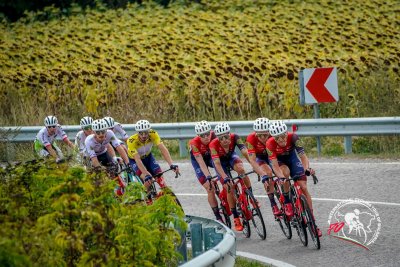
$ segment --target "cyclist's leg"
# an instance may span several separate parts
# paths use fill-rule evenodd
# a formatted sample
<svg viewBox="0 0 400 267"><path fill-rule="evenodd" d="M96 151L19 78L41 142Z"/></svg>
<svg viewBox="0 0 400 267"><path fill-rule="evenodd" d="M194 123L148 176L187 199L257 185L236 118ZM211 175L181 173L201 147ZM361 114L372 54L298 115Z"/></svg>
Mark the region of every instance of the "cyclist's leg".
<svg viewBox="0 0 400 267"><path fill-rule="evenodd" d="M214 188L209 181L206 180L206 177L202 171L198 163L195 158L191 155L191 162L195 172L197 178L199 182L203 187L206 191L208 196L208 202L217 220L222 220L221 216L219 212L217 198L216 200L215 192ZM206 165L208 166L211 164L205 161Z"/></svg>
<svg viewBox="0 0 400 267"><path fill-rule="evenodd" d="M151 175L155 175L161 173L162 171L160 166L152 154L151 152L148 156L146 156L144 160L142 160L146 168L151 174ZM160 178L159 176L156 180L160 187L162 188L166 187L166 184L164 179L162 175Z"/></svg>
<svg viewBox="0 0 400 267"><path fill-rule="evenodd" d="M245 171L242 160L240 158L237 154L236 152L233 152L231 157L229 163L232 169L240 175L245 174ZM249 177L246 175L243 179L244 182L247 188L251 191L252 191L251 183Z"/></svg>
<svg viewBox="0 0 400 267"><path fill-rule="evenodd" d="M63 159L64 157L64 156L61 150L57 145L54 141L54 143L52 145L53 148L57 154L58 158Z"/></svg>
<svg viewBox="0 0 400 267"><path fill-rule="evenodd" d="M307 185L307 176L305 175L303 166L300 159L297 154L297 153L294 152L290 154L290 173L291 177L297 177L296 179L303 193L306 197L308 206L309 206L311 210L313 210L311 197L308 190Z"/></svg>

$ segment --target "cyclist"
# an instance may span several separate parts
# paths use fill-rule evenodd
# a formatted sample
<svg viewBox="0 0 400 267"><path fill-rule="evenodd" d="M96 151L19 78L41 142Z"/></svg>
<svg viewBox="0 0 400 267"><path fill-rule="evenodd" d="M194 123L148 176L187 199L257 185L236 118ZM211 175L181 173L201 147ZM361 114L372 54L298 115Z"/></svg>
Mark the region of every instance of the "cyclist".
<svg viewBox="0 0 400 267"><path fill-rule="evenodd" d="M245 172L242 161L241 160L235 151L236 146L239 148L243 156L249 161L247 149L243 142L237 134L230 133L230 126L224 122L216 125L214 131L217 137L209 143L209 147L211 152L212 162L215 169L220 178L220 180L223 185L227 193L228 191L227 197L230 208L234 217L235 231L243 231L243 226L240 220L239 215L236 209L236 199L234 195L234 190L230 190L230 187L234 185L226 173L228 172L227 167L231 168L240 175L244 174ZM245 176L244 181L249 190L252 190L249 178Z"/></svg>
<svg viewBox="0 0 400 267"><path fill-rule="evenodd" d="M117 137L119 141L124 149L126 153L128 152L125 144L126 143L129 137L127 133L125 131L120 123L116 122L115 121L112 117L105 117L103 118L107 123L109 131L110 130L114 132L114 134L119 134L119 135L122 140L122 141ZM122 142L126 142L124 143Z"/></svg>
<svg viewBox="0 0 400 267"><path fill-rule="evenodd" d="M148 190L151 184L152 175L162 172L161 168L154 157L151 152L153 144L158 147L163 157L170 167L175 173L180 174L179 169L177 165L173 164L172 159L168 150L162 141L159 135L155 130L151 129L151 125L149 121L145 120L139 120L135 125L135 130L137 133L129 137L127 142L128 148L128 154L131 165L136 173L144 182L145 186ZM162 176L157 179L157 183L162 187L166 187L165 182Z"/></svg>
<svg viewBox="0 0 400 267"><path fill-rule="evenodd" d="M270 124L270 133L273 137L268 139L267 146L268 151L273 170L276 176L280 178L289 178L289 175L297 180L300 187L307 199L307 203L313 212L311 196L307 188L307 178L305 171L313 175L315 171L309 167L309 160L305 153L298 136L294 133L288 133L286 124L283 121L279 120ZM289 217L293 215L293 208L289 198L289 182L284 182L285 212ZM318 236L322 236L322 233L317 226L317 232Z"/></svg>
<svg viewBox="0 0 400 267"><path fill-rule="evenodd" d="M66 143L70 148L74 148L74 144L69 140L67 135L58 122L57 117L49 115L44 119L44 123L45 127L41 129L38 133L34 142L35 151L39 157L48 157L50 156L56 159L56 163L62 160L64 156L61 150L57 145L55 141L56 137L61 137L64 143Z"/></svg>
<svg viewBox="0 0 400 267"><path fill-rule="evenodd" d="M211 174L208 167L213 167L211 157L210 151L208 146L211 141L216 138L216 134L212 131L211 126L208 122L203 120L195 124L195 132L198 135L189 141L189 146L191 162L198 180L203 187L206 191L208 195L208 201L211 208L217 220L222 221L221 216L219 212L218 203L215 195L215 191L213 186L211 186Z"/></svg>
<svg viewBox="0 0 400 267"><path fill-rule="evenodd" d="M129 159L125 151L121 146L119 141L111 130L108 130L107 122L103 119L93 120L92 127L93 132L94 130L94 134L90 135L86 138L85 143L86 152L89 156L91 165L94 169L98 169L104 166L104 167L118 164L117 158L114 150L111 144L115 146L115 148L120 155L123 161L128 168L127 172L133 172L132 168L129 163ZM120 183L118 188L115 191L117 195L121 195L124 193L124 189L125 185Z"/></svg>
<svg viewBox="0 0 400 267"><path fill-rule="evenodd" d="M125 130L123 128L121 124L115 121L112 117L104 117L103 119L107 122L108 128L114 132L114 134L116 134L118 133L120 137L120 139L126 143L129 137Z"/></svg>
<svg viewBox="0 0 400 267"><path fill-rule="evenodd" d="M269 131L269 127L270 121L266 118L259 118L254 121L253 128L254 132L247 136L246 143L247 147L249 156L249 162L253 168L256 173L261 176L262 182L269 198L272 209L274 215L278 215L280 212L275 201L274 194L274 182L268 177L272 177L272 171L270 167L270 163L266 147L266 143L269 137L271 137Z"/></svg>
<svg viewBox="0 0 400 267"><path fill-rule="evenodd" d="M87 117L83 117L80 121L80 125L82 130L78 132L75 138L75 147L78 149L79 153L79 157L80 161L84 164L87 159L87 154L84 152L86 151L85 142L86 138L90 135L93 134L92 128L92 124L93 120L92 117L86 116Z"/></svg>

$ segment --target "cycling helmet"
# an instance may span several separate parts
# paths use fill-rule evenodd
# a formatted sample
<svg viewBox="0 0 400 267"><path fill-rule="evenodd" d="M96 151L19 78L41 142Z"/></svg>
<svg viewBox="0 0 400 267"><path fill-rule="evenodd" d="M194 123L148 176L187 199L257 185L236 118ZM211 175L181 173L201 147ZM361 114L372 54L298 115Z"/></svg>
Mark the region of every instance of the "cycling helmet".
<svg viewBox="0 0 400 267"><path fill-rule="evenodd" d="M106 121L103 119L97 119L92 122L92 127L93 131L99 131L106 130L108 129L108 125Z"/></svg>
<svg viewBox="0 0 400 267"><path fill-rule="evenodd" d="M115 120L111 117L104 117L103 119L105 120L108 126L108 128L113 128L115 125Z"/></svg>
<svg viewBox="0 0 400 267"><path fill-rule="evenodd" d="M56 117L54 116L50 116L52 115L48 116L44 119L44 124L46 127L51 126L56 126L58 123L58 121Z"/></svg>
<svg viewBox="0 0 400 267"><path fill-rule="evenodd" d="M216 135L221 135L227 133L231 132L230 131L230 127L227 123L223 122L224 123L220 123L215 126L215 130L214 130Z"/></svg>
<svg viewBox="0 0 400 267"><path fill-rule="evenodd" d="M268 119L263 117L261 118L257 118L254 122L253 127L254 131L259 132L264 132L269 131L269 127L270 123Z"/></svg>
<svg viewBox="0 0 400 267"><path fill-rule="evenodd" d="M86 116L87 117L83 117L80 121L80 125L83 129L83 127L91 126L93 121L92 117Z"/></svg>
<svg viewBox="0 0 400 267"><path fill-rule="evenodd" d="M285 123L281 120L277 120L277 121L272 122L269 129L272 136L277 136L287 132L287 127Z"/></svg>
<svg viewBox="0 0 400 267"><path fill-rule="evenodd" d="M204 121L197 122L195 125L195 131L197 135L198 135L209 132L210 130L211 132L211 126L207 121L203 120Z"/></svg>
<svg viewBox="0 0 400 267"><path fill-rule="evenodd" d="M139 132L140 131L149 131L151 128L150 122L146 120L139 120L135 125L135 131Z"/></svg>

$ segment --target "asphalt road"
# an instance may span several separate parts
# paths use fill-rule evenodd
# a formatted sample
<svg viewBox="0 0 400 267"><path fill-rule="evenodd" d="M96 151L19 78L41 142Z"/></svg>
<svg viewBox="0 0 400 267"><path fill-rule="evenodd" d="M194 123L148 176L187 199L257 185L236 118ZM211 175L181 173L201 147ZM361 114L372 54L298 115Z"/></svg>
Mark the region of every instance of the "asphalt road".
<svg viewBox="0 0 400 267"><path fill-rule="evenodd" d="M261 240L253 231L250 238L246 238L240 233L236 233L237 241L237 250L255 254L289 263L296 266L400 266L400 188L399 184L400 176L400 161L392 160L384 160L344 159L339 158L335 159L311 159L311 165L317 172L319 182L316 186L309 180L308 187L313 198L315 214L318 224L323 233L320 250L316 250L311 243L305 248L301 243L295 231L290 241L284 237L278 225L273 219L269 203L261 183L256 181L256 176L251 177L255 194L261 202L261 210L266 223L267 233L267 240ZM378 238L366 249L327 234L329 226L328 221L330 212L343 200L356 198L371 202L372 206L376 209L381 220L381 227ZM166 173L167 183L178 196L187 214L210 218L214 218L208 204L205 192L195 177L194 172L189 161L178 162L183 176L175 180L172 173ZM251 170L250 166L245 164L246 170ZM161 163L162 167L166 168L165 164Z"/></svg>

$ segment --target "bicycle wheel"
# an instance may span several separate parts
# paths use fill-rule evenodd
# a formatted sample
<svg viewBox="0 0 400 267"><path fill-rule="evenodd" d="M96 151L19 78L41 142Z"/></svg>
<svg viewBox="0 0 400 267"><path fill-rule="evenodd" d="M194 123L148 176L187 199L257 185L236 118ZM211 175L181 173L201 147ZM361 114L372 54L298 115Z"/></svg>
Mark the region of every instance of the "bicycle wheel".
<svg viewBox="0 0 400 267"><path fill-rule="evenodd" d="M305 211L305 217L308 230L309 233L312 241L313 241L314 245L317 249L320 249L321 245L320 246L320 241L319 237L317 233L317 229L316 224L311 211L307 203L306 198L303 194L301 197L301 202L303 206L303 210Z"/></svg>
<svg viewBox="0 0 400 267"><path fill-rule="evenodd" d="M221 206L220 208L220 212L222 216L221 216L224 223L228 228L231 228L232 226L231 222L230 217L227 212L224 206Z"/></svg>
<svg viewBox="0 0 400 267"><path fill-rule="evenodd" d="M293 225L295 228L302 244L305 246L309 245L308 244L308 238L306 228L306 226L303 221L302 216L297 213L297 210L293 218L292 219Z"/></svg>
<svg viewBox="0 0 400 267"><path fill-rule="evenodd" d="M283 233L287 239L291 239L292 237L292 231L289 218L287 217L283 208L283 205L278 201L278 205L282 206L280 208L281 215L275 216L275 219L278 223Z"/></svg>
<svg viewBox="0 0 400 267"><path fill-rule="evenodd" d="M247 199L252 216L251 221L257 233L262 240L266 240L266 229L263 217L259 208L257 205L257 202L253 194L248 190L246 190Z"/></svg>
<svg viewBox="0 0 400 267"><path fill-rule="evenodd" d="M242 217L241 216L243 227L243 232L242 232L246 238L249 238L251 235L251 233L249 221Z"/></svg>

